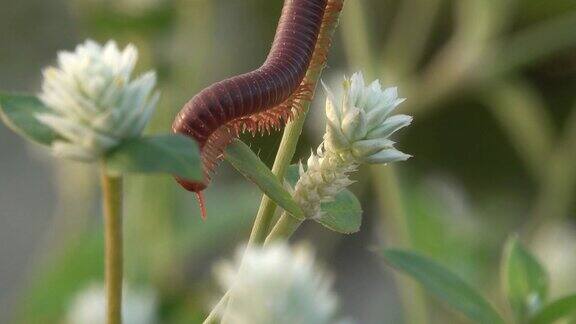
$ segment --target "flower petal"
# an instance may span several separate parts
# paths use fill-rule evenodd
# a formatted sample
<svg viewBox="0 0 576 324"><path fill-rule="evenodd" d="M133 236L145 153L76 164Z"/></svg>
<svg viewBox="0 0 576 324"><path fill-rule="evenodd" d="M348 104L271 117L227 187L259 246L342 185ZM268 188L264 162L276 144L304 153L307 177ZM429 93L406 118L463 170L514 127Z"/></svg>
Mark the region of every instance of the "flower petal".
<svg viewBox="0 0 576 324"><path fill-rule="evenodd" d="M379 152L364 158L363 161L367 163L374 164L379 164L395 162L400 161L404 161L410 158L411 155L406 154L395 149L386 149Z"/></svg>
<svg viewBox="0 0 576 324"><path fill-rule="evenodd" d="M367 125L366 116L363 110L355 108L347 111L343 118L342 123L342 130L344 135L348 140L352 142L356 140L361 139L365 137L367 133Z"/></svg>
<svg viewBox="0 0 576 324"><path fill-rule="evenodd" d="M384 123L380 126L368 132L367 138L371 139L378 138L384 138L388 137L400 129L410 125L413 119L411 116L405 115L399 114L401 115L395 115L386 119Z"/></svg>
<svg viewBox="0 0 576 324"><path fill-rule="evenodd" d="M375 139L364 140L358 141L352 144L352 153L355 157L360 159L378 152L384 149L393 147L394 142L388 139L384 138L379 138Z"/></svg>

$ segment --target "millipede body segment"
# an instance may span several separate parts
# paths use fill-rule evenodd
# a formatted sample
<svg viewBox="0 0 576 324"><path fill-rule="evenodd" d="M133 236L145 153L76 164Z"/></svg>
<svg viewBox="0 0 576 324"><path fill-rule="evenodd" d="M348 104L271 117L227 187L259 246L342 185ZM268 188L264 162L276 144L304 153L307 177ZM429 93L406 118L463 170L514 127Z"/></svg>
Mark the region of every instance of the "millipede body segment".
<svg viewBox="0 0 576 324"><path fill-rule="evenodd" d="M184 179L176 179L184 188L197 193L202 207L203 203L201 193L208 185L211 173L221 159L226 145L241 132L248 131L254 134L268 132L272 129L279 129L298 112L302 99L310 100L313 92L312 85L306 83L305 78L308 69L325 63L329 39L319 39L320 30L327 19L333 19L332 13L341 10L341 6L332 9L331 0L285 0L284 5L273 43L267 58L261 67L251 72L226 79L207 87L187 102L177 116L173 124L173 131L192 137L199 143L204 173L204 181L191 181Z"/></svg>
<svg viewBox="0 0 576 324"><path fill-rule="evenodd" d="M180 184L189 191L199 192L206 188L211 172L219 161L226 145L241 131L262 132L268 131L272 128L279 128L296 112L295 102L310 95L311 88L302 82L311 63L328 0L286 0L282 12L272 48L264 64L256 70L218 82L204 89L185 104L173 123L173 131L193 137L200 146L204 171L204 181L196 182L179 179Z"/></svg>

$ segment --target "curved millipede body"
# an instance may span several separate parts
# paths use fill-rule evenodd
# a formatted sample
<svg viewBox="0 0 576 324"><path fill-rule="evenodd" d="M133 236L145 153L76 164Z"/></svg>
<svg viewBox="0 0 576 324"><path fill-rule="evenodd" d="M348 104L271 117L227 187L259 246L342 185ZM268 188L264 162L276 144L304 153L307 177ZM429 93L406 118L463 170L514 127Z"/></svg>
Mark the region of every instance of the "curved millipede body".
<svg viewBox="0 0 576 324"><path fill-rule="evenodd" d="M298 102L303 99L310 99L312 88L303 81L310 64L325 64L325 50L316 50L320 29L330 10L338 10L342 8L329 8L329 0L285 0L282 12L272 47L264 64L256 70L218 82L204 89L185 104L173 123L173 131L195 138L200 147L205 179L201 183L178 178L179 183L188 190L198 193L205 189L210 179L210 174L221 159L226 145L242 131L259 132L266 132L272 129L280 129L298 110Z"/></svg>

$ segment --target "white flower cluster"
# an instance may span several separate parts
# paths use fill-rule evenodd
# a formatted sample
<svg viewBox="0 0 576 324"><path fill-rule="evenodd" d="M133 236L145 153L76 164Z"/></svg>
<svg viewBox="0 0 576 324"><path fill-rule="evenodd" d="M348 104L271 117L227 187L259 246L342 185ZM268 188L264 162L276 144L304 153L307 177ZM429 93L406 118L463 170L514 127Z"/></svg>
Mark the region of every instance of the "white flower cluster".
<svg viewBox="0 0 576 324"><path fill-rule="evenodd" d="M65 322L68 324L101 324L106 323L106 302L104 284L93 283L79 293L72 301ZM123 323L128 324L153 324L157 323L157 298L154 292L149 289L140 288L136 289L126 286L125 285L122 303L122 315Z"/></svg>
<svg viewBox="0 0 576 324"><path fill-rule="evenodd" d="M335 323L334 318L337 307L337 298L332 289L332 278L318 268L314 261L314 256L304 245L291 249L286 243L278 243L267 247L250 247L245 251L239 249L235 264L224 264L217 268L217 277L224 290L230 291L232 299L227 308L226 319L235 324L267 324L271 323L284 324L300 323L315 324L322 324Z"/></svg>
<svg viewBox="0 0 576 324"><path fill-rule="evenodd" d="M125 139L138 137L147 123L159 98L159 94L154 91L156 77L154 72L148 72L132 81L131 77L137 58L137 49L129 44L123 51L119 50L115 42L109 41L103 46L89 40L75 48L75 52L60 52L58 56L58 67L48 67L43 72L44 77L40 99L52 112L39 114L37 119L54 130L61 137L51 145L56 155L83 161L94 161Z"/></svg>
<svg viewBox="0 0 576 324"><path fill-rule="evenodd" d="M327 124L323 143L318 149L316 154L312 153L308 160L306 169L300 164L300 178L294 189L293 196L305 212L308 218L317 218L321 216L320 206L322 202L330 201L340 191L352 183L348 178L348 174L356 170L359 164L366 163L386 163L406 160L411 156L401 152L394 148L394 142L389 139L390 135L411 123L412 117L405 115L398 115L390 116L391 112L406 99L398 97L397 88L388 88L383 90L378 79L366 87L362 75L359 71L353 75L351 79L345 79L343 85L344 91L342 97L338 100L329 88L325 86L327 94L326 108Z"/></svg>

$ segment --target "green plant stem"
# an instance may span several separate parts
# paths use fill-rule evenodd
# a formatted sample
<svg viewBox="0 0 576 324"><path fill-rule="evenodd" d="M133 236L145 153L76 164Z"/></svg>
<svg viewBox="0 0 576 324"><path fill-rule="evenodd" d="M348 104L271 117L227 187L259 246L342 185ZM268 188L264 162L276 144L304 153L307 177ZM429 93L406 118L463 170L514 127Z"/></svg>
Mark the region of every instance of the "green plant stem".
<svg viewBox="0 0 576 324"><path fill-rule="evenodd" d="M503 83L498 83L485 92L484 98L492 113L501 124L511 143L516 149L536 182L540 182L543 175L543 166L546 166L551 155L554 139L553 124L549 115L542 97L528 84L521 80L510 80Z"/></svg>
<svg viewBox="0 0 576 324"><path fill-rule="evenodd" d="M303 222L302 220L297 219L285 212L284 212L266 239L264 245L267 245L273 242L278 241L283 239L287 239L292 236L292 235Z"/></svg>
<svg viewBox="0 0 576 324"><path fill-rule="evenodd" d="M305 106L301 115L286 126L272 170L273 174L282 180L289 166L296 149L299 137L302 131L306 115L310 104L309 100ZM264 194L249 238L249 245L260 244L264 242L274 215L277 205L269 198Z"/></svg>
<svg viewBox="0 0 576 324"><path fill-rule="evenodd" d="M206 318L203 322L203 324L217 324L218 322L218 316L222 313L223 309L227 304L230 297L230 291L227 291L225 294L213 308L209 315Z"/></svg>
<svg viewBox="0 0 576 324"><path fill-rule="evenodd" d="M101 178L103 197L104 229L105 241L105 272L106 294L106 312L107 324L118 324L122 323L121 314L122 290L122 272L123 274L122 250L122 178L107 175L103 167Z"/></svg>
<svg viewBox="0 0 576 324"><path fill-rule="evenodd" d="M392 25L389 38L382 52L382 76L385 82L389 81L396 83L404 77L414 73L425 52L427 44L434 29L433 25L440 10L444 2L443 0L407 0L400 3L398 13L395 17Z"/></svg>
<svg viewBox="0 0 576 324"><path fill-rule="evenodd" d="M560 221L569 214L571 204L574 200L576 188L576 158L576 107L574 107L565 126L565 133L564 137L552 153L547 164L547 168L544 171L540 189L534 206L531 212L529 220L525 226L524 233L529 239L533 239L537 237L542 226L546 223L551 223L555 221Z"/></svg>
<svg viewBox="0 0 576 324"><path fill-rule="evenodd" d="M572 167L576 162L576 135L576 106L565 127L566 133L561 141L555 140L552 131L553 127L542 99L529 85L520 80L510 80L486 91L488 100L493 113L499 120L523 159L539 186L539 191L537 196L528 221L525 226L523 234L528 236L528 241L532 241L542 226L547 222L556 221L569 214L569 209L573 199L573 192L576 185L576 170ZM558 142L557 147L552 148L554 142Z"/></svg>
<svg viewBox="0 0 576 324"><path fill-rule="evenodd" d="M292 122L288 123L285 129L272 170L273 174L275 175L282 181L294 155L312 99L317 85L325 65L326 64L317 64L311 66L307 72L304 82L312 86L313 92L309 99L302 100L297 103L301 108L300 113ZM249 239L249 245L254 244L262 244L264 241L276 210L277 205L271 200L267 196L263 195L260 206ZM319 41L314 52L314 57L318 57L319 53L324 53L328 52L328 48L322 47L329 47L334 33L338 23L339 11L332 13L333 17L327 23L323 24L318 37ZM344 0L330 0L328 5L335 7L343 5Z"/></svg>
<svg viewBox="0 0 576 324"><path fill-rule="evenodd" d="M347 57L353 69L357 70L370 71L374 70L374 62L371 55L370 48L370 36L364 31L368 28L367 25L368 20L364 11L362 1L350 1L347 5L346 10L343 15L343 27L340 32L343 40L345 56Z"/></svg>
<svg viewBox="0 0 576 324"><path fill-rule="evenodd" d="M325 64L317 64L312 66L308 70L304 80L307 84L311 85L313 92L309 99L300 100L297 104L301 107L300 112L297 117L286 126L283 135L272 170L273 174L282 181L294 155L304 124L314 93ZM248 246L252 245L263 244L265 240L276 209L277 205L265 195L263 195L255 221L251 231ZM318 38L319 40L314 52L314 57L316 57L321 53L327 53L338 22L340 11L336 11L329 14L333 15L332 19L322 25ZM226 307L230 299L230 295L228 291L213 309L204 322L205 324L214 323L221 308ZM329 0L328 5L336 7L343 5L344 0Z"/></svg>

